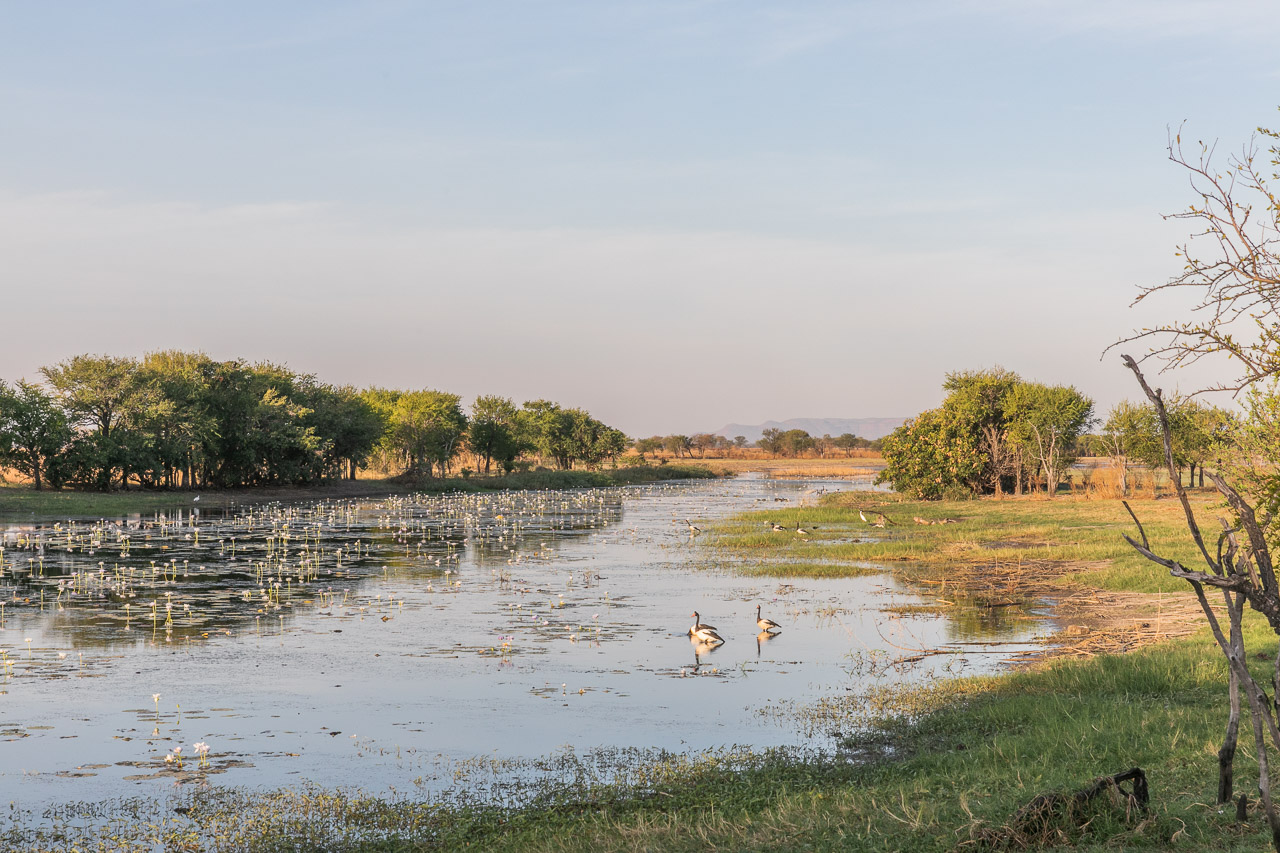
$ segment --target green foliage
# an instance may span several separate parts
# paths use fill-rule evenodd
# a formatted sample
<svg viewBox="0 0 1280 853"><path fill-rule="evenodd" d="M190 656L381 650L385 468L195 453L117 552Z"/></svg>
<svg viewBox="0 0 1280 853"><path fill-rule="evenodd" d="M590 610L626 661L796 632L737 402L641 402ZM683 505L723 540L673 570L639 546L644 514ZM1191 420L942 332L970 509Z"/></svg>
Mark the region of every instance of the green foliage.
<svg viewBox="0 0 1280 853"><path fill-rule="evenodd" d="M1054 495L1064 472L1075 460L1077 441L1093 421L1093 402L1071 386L1049 386L1038 383L1019 382L1010 389L1004 404L1010 438L1022 449L1025 456L1036 460L1044 478L1046 491L1050 497Z"/></svg>
<svg viewBox="0 0 1280 853"><path fill-rule="evenodd" d="M467 421L458 395L432 390L400 392L390 413L387 437L405 472L432 474L433 470L438 470L441 477L447 475L449 462L458 448L467 426Z"/></svg>
<svg viewBox="0 0 1280 853"><path fill-rule="evenodd" d="M41 490L50 460L62 452L72 439L72 432L66 416L58 406L54 398L38 386L21 380L12 390L0 383L0 459L20 472L31 477L37 490Z"/></svg>
<svg viewBox="0 0 1280 853"><path fill-rule="evenodd" d="M774 455L780 455L783 451L782 430L775 428L767 428L762 431L762 436L756 443L757 446Z"/></svg>
<svg viewBox="0 0 1280 853"><path fill-rule="evenodd" d="M887 465L876 481L893 484L894 489L917 498L939 499L1002 491L1011 480L1016 491L1034 475L1041 474L1051 496L1073 458L1079 437L1092 420L1092 402L1071 387L1024 382L1015 374L998 367L990 370L950 373L943 386L948 393L939 409L926 411L884 439L882 449Z"/></svg>
<svg viewBox="0 0 1280 853"><path fill-rule="evenodd" d="M545 460L553 460L561 470L570 470L576 462L581 462L589 468L596 468L605 460L616 460L630 443L625 434L600 422L581 409L566 409L548 400L536 400L525 403L519 413L520 434L524 442Z"/></svg>
<svg viewBox="0 0 1280 853"><path fill-rule="evenodd" d="M509 473L513 468L515 459L525 448L520 436L517 407L510 399L497 396L480 396L473 402L468 433L468 442L472 451L483 460L483 472L489 475L492 461L497 461L504 471Z"/></svg>
<svg viewBox="0 0 1280 853"><path fill-rule="evenodd" d="M357 467L373 463L383 471L445 477L462 447L469 446L489 471L494 461L507 473L519 467L518 456L532 450L566 470L578 464L594 469L607 462L616 466L630 439L580 409L567 409L547 400L532 401L519 410L510 399L482 395L473 406L474 422L468 422L457 395L435 390L357 389L329 385L279 365L214 360L203 354L170 350L148 353L142 360L82 354L41 370L48 388L23 382L11 390L0 384L0 459L40 485L68 485L104 491L119 487L171 488L226 488L307 485L334 478L355 478Z"/></svg>
<svg viewBox="0 0 1280 853"><path fill-rule="evenodd" d="M886 467L877 477L877 483L890 483L896 491L920 499L935 500L958 488L968 492L977 491L986 458L979 450L976 438L969 426L945 408L928 410L904 424L884 439L882 449Z"/></svg>

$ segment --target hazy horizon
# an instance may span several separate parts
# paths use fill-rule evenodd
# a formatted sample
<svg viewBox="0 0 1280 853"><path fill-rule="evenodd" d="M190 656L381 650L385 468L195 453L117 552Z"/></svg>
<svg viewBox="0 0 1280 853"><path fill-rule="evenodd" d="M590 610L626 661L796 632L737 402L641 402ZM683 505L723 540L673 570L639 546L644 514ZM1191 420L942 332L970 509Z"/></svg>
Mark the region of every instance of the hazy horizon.
<svg viewBox="0 0 1280 853"><path fill-rule="evenodd" d="M1015 3L1011 0L899 3L416 4L385 2L14 4L0 36L0 216L8 326L0 347L0 378L11 381L81 352L128 355L173 348L282 364L330 382L559 400L638 437L805 416L908 417L939 402L945 372L1001 365L1033 380L1076 385L1104 410L1137 390L1106 345L1133 329L1179 316L1169 300L1129 309L1137 287L1175 276L1187 223L1161 219L1193 202L1182 173L1166 160L1167 133L1185 120L1184 139L1221 140L1219 156L1238 151L1258 125L1276 124L1279 18L1266 2Z"/></svg>

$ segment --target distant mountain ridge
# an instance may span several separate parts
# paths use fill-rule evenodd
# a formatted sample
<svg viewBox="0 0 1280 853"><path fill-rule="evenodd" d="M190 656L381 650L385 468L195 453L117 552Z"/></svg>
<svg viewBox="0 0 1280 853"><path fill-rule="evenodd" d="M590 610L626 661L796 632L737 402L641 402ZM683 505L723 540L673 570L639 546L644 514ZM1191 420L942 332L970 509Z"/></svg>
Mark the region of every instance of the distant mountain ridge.
<svg viewBox="0 0 1280 853"><path fill-rule="evenodd" d="M847 433L868 439L881 438L903 424L907 418L796 418L783 421L768 421L759 425L728 424L713 433L732 439L740 435L745 437L750 444L761 438L765 429L774 428L782 430L802 429L816 438L827 434L835 437Z"/></svg>

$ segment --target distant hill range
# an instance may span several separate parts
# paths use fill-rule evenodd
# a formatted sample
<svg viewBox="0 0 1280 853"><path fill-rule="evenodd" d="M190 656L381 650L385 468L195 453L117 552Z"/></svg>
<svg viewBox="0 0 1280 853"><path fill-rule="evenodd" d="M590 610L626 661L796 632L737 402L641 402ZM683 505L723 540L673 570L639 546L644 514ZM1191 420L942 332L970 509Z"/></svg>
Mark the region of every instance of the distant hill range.
<svg viewBox="0 0 1280 853"><path fill-rule="evenodd" d="M728 424L713 433L732 439L740 435L745 437L750 444L761 438L765 429L773 428L784 430L801 429L815 437L830 435L834 437L847 433L868 439L876 439L885 436L904 423L907 418L797 418L784 421L770 421L756 425Z"/></svg>

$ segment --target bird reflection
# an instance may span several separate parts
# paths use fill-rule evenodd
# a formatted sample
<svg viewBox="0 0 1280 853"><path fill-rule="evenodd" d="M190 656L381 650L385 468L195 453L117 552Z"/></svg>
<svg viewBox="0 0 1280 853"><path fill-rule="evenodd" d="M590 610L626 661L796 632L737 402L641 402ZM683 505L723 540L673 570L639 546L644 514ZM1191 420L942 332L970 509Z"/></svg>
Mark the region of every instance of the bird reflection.
<svg viewBox="0 0 1280 853"><path fill-rule="evenodd" d="M723 642L701 640L696 636L691 636L690 640L695 656L695 664L693 669L696 673L703 663L703 658L713 652L721 646Z"/></svg>
<svg viewBox="0 0 1280 853"><path fill-rule="evenodd" d="M756 636L757 646L757 659L759 659L761 655L762 645L776 638L779 634L766 630L761 632Z"/></svg>

